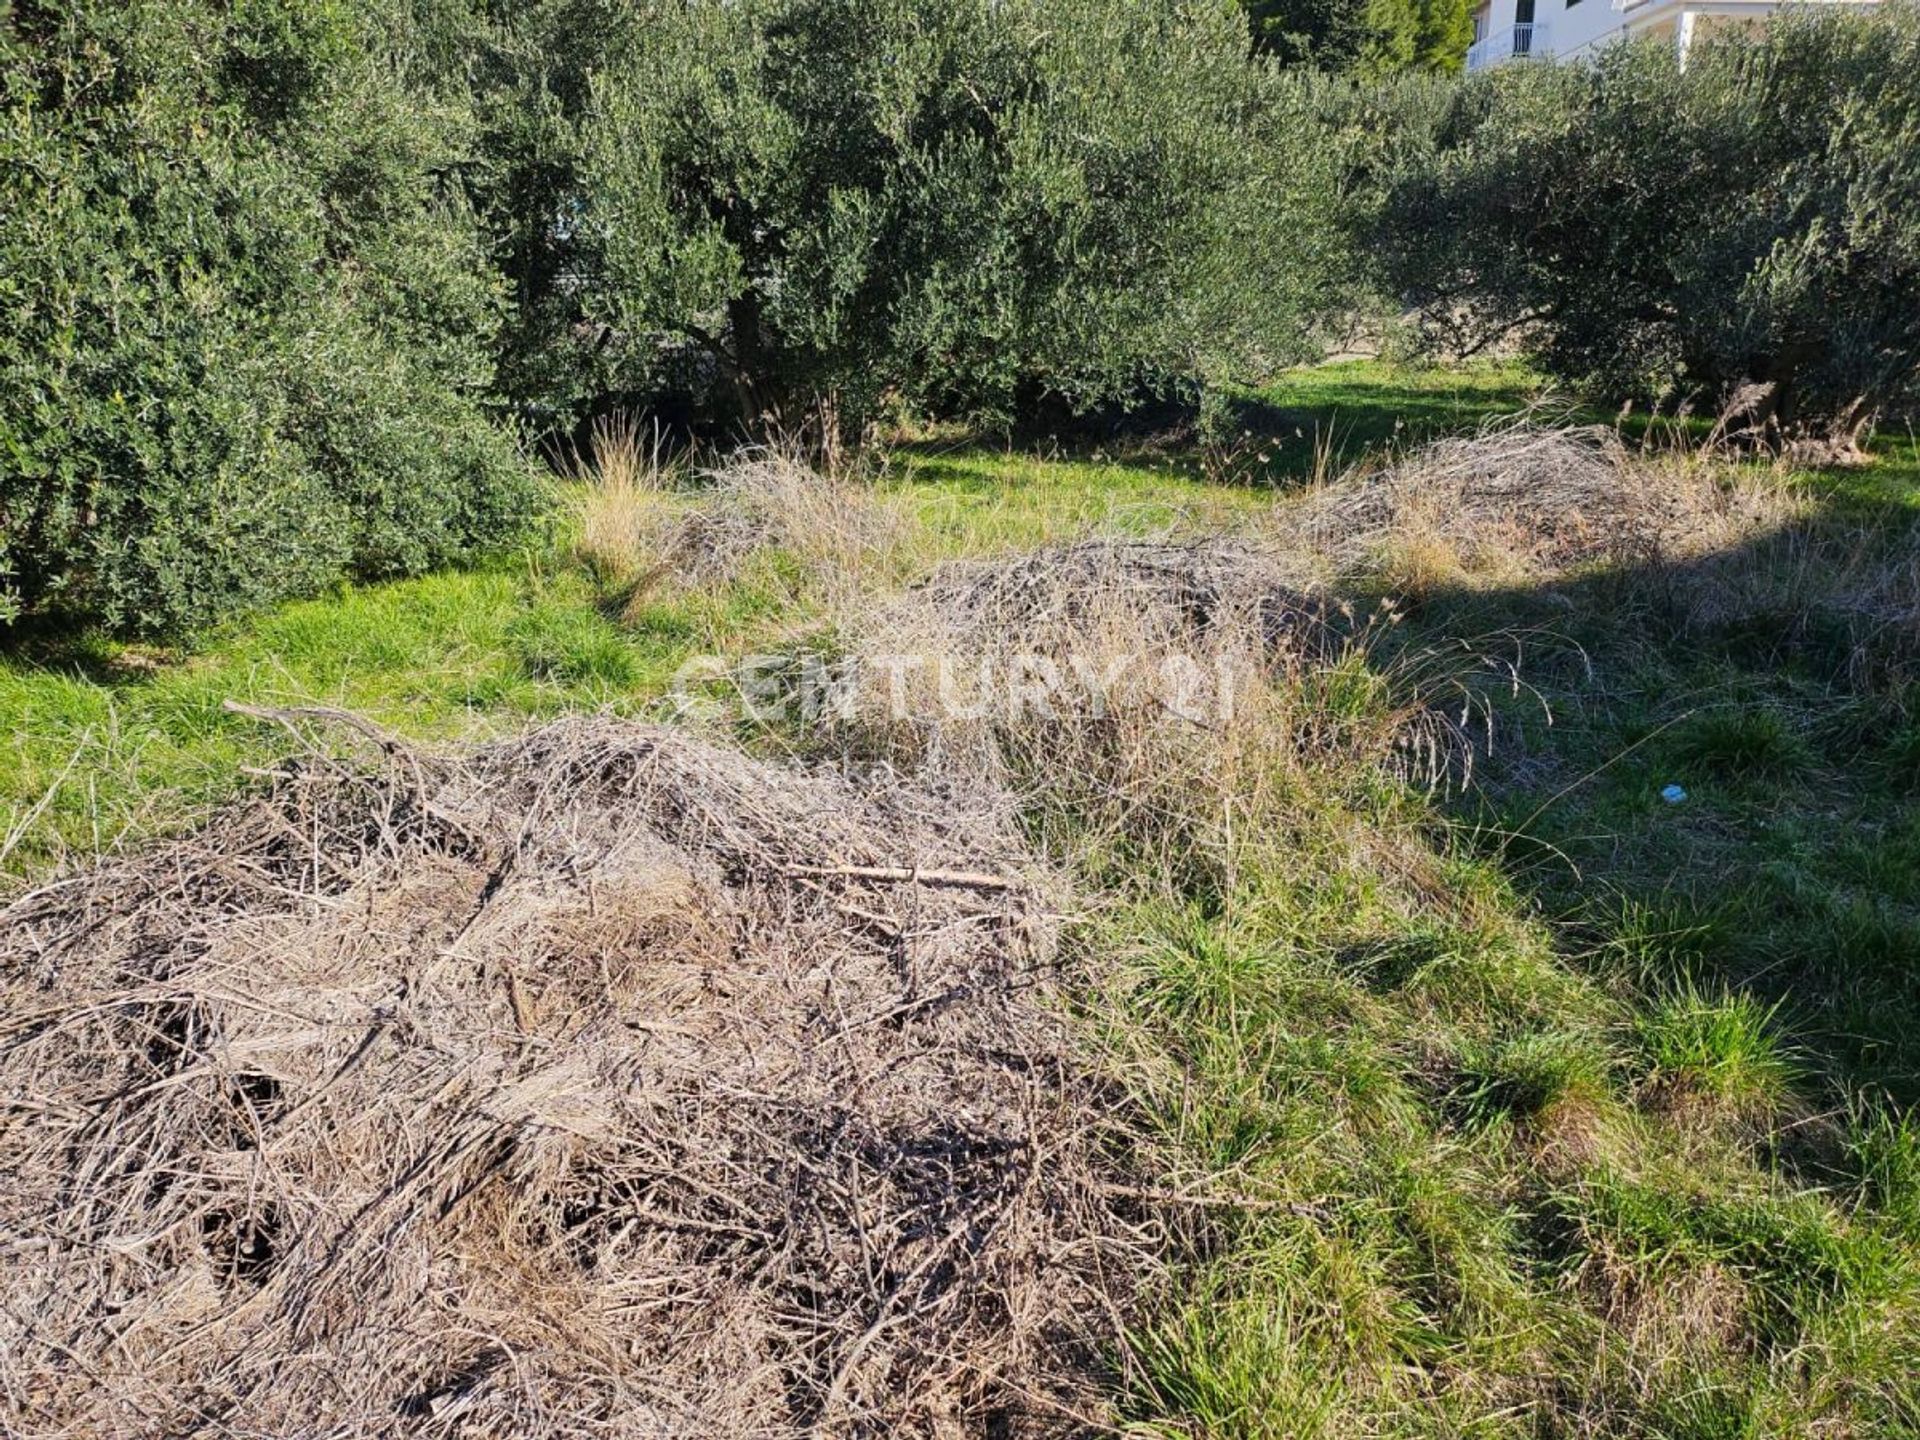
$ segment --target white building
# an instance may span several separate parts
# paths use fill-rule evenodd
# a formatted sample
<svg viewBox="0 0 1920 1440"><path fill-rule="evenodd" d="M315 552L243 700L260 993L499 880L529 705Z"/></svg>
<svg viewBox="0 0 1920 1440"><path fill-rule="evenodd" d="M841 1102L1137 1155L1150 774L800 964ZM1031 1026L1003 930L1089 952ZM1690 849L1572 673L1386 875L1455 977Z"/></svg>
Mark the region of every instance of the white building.
<svg viewBox="0 0 1920 1440"><path fill-rule="evenodd" d="M1786 3L1870 5L1878 0L1483 0L1475 16L1475 40L1467 56L1467 69L1475 70L1516 58L1563 58L1582 54L1625 35L1651 35L1673 42L1683 61L1692 40L1713 27L1762 21Z"/></svg>

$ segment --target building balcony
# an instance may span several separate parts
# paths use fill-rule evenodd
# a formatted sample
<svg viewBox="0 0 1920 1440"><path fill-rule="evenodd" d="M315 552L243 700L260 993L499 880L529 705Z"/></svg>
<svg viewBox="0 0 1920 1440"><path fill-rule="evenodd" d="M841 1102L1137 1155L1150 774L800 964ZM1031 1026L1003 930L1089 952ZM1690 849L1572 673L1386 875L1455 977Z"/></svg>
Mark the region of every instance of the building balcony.
<svg viewBox="0 0 1920 1440"><path fill-rule="evenodd" d="M1511 59L1546 55L1548 51L1548 27L1540 22L1497 27L1475 42L1469 49L1466 62L1468 70L1480 70Z"/></svg>

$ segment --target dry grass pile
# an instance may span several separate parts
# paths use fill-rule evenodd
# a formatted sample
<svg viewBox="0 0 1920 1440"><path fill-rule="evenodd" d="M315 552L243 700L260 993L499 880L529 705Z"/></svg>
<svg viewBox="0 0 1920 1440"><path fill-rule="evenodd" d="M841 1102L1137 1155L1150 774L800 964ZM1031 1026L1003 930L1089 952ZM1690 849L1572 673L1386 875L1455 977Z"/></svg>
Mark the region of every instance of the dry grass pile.
<svg viewBox="0 0 1920 1440"><path fill-rule="evenodd" d="M1600 566L1618 586L1607 593L1609 606L1636 605L1678 634L1742 635L1742 644L1807 655L1863 686L1910 681L1920 642L1920 528L1824 506L1820 487L1803 483L1789 470L1728 463L1703 452L1655 457L1631 456L1607 429L1551 429L1509 424L1470 438L1441 440L1380 471L1357 473L1280 508L1275 518L1275 547L1299 555L1299 569L1334 579L1372 579L1403 600L1419 600L1454 588L1555 584Z"/></svg>
<svg viewBox="0 0 1920 1440"><path fill-rule="evenodd" d="M1052 927L1044 879L994 816L956 795L803 775L659 729L585 719L462 758L419 757L391 744L381 765L313 759L194 837L36 889L0 913L3 1301L0 1318L0 1428L17 1435L929 1435L1057 1433L1096 1405L1087 1369L1133 1284L1151 1271L1158 1230L1110 1163L1121 1124L1069 1062L1063 1024L1050 1007Z"/></svg>
<svg viewBox="0 0 1920 1440"><path fill-rule="evenodd" d="M1096 640L1117 638L1134 647L1154 648L1203 642L1235 644L1260 657L1323 657L1338 647L1333 631L1338 620L1278 556L1239 538L1213 536L1183 540L1095 540L1047 547L1008 558L945 565L888 615L888 623L910 634L925 630L962 651L984 654L1016 644L1041 652L1063 652ZM1101 634L1107 627L1119 627L1115 638Z"/></svg>
<svg viewBox="0 0 1920 1440"><path fill-rule="evenodd" d="M1031 798L1038 778L1104 777L1103 783L1135 789L1160 777L1182 783L1164 764L1183 739L1208 763L1228 752L1227 739L1251 729L1279 674L1331 661L1341 650L1344 615L1290 584L1280 563L1252 545L1213 536L1191 541L1098 540L1048 547L995 560L950 562L913 590L889 597L853 622L853 646L870 689L861 708L862 721L878 720L889 758L934 773L988 773ZM1032 761L1020 767L1040 774L1010 775L1009 758Z"/></svg>
<svg viewBox="0 0 1920 1440"><path fill-rule="evenodd" d="M774 550L784 552L825 585L830 598L840 598L885 571L905 532L900 519L874 500L869 491L852 479L820 472L792 454L775 449L757 448L742 451L701 477L706 488L687 515L679 539L678 561L698 580L724 579L736 574L749 555Z"/></svg>
<svg viewBox="0 0 1920 1440"><path fill-rule="evenodd" d="M854 479L817 472L794 453L774 447L747 447L708 469L691 474L666 460L657 444L650 449L630 422L607 422L595 428L589 455L575 467L579 481L577 557L603 587L633 604L658 594L721 586L739 580L757 560L778 554L829 602L839 601L886 574L904 534L901 522Z"/></svg>
<svg viewBox="0 0 1920 1440"><path fill-rule="evenodd" d="M1375 762L1433 779L1462 757L1454 724L1406 685L1411 667L1367 662L1393 614L1360 617L1298 585L1285 561L1254 543L1215 536L1197 540L1104 540L1052 547L998 561L953 563L855 622L854 646L876 691L861 708L862 741L893 760L933 774L988 774L1021 799L1048 849L1123 881L1186 889L1228 886L1251 855L1247 841L1285 845L1284 829L1265 823L1299 797L1312 775L1354 774Z"/></svg>
<svg viewBox="0 0 1920 1440"><path fill-rule="evenodd" d="M1725 491L1707 466L1682 462L1656 465L1630 457L1614 432L1599 427L1554 428L1509 422L1475 436L1442 439L1383 469L1350 475L1281 512L1287 531L1342 575L1383 569L1412 588L1465 575L1511 580L1584 563L1607 561L1641 563L1710 549L1757 522L1758 497L1749 490Z"/></svg>

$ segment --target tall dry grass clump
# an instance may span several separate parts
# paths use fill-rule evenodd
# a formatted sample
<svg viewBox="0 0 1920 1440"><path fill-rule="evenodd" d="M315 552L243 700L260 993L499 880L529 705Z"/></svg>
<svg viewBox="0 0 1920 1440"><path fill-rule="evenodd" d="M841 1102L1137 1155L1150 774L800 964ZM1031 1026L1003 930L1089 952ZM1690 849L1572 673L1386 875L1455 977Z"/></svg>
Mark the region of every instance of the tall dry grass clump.
<svg viewBox="0 0 1920 1440"><path fill-rule="evenodd" d="M667 462L658 436L650 447L632 421L615 418L595 424L587 454L574 468L579 481L577 558L612 600L629 611L651 599L714 591L751 579L778 576L830 607L892 578L905 527L854 475L816 471L794 445L744 447L709 467Z"/></svg>
<svg viewBox="0 0 1920 1440"><path fill-rule="evenodd" d="M1301 586L1280 558L1246 541L1212 540L1098 541L1052 547L1004 560L951 564L905 595L876 605L851 626L865 686L854 744L934 774L988 774L1018 797L1049 847L1104 875L1186 890L1230 890L1253 849L1286 843L1276 818L1330 774L1385 766L1412 778L1436 780L1463 757L1453 723L1399 684L1411 670L1377 671L1372 652L1395 622L1390 610L1364 617Z"/></svg>
<svg viewBox="0 0 1920 1440"><path fill-rule="evenodd" d="M1118 1165L1126 1123L1075 1058L1054 1005L1054 887L1016 836L948 794L802 775L660 729L582 719L465 756L421 756L386 740L383 764L307 761L197 835L39 888L0 913L0 1140L10 1160L0 1177L0 1429L17 1436L314 1435L1027 1435L1100 1419L1091 1359L1114 1341L1135 1288L1153 1274L1160 1230Z"/></svg>
<svg viewBox="0 0 1920 1440"><path fill-rule="evenodd" d="M828 605L841 604L892 579L905 536L905 522L879 502L855 475L817 471L793 448L763 446L744 449L700 474L701 489L684 520L678 556L688 576L709 583L737 578L753 560L776 556L791 560Z"/></svg>
<svg viewBox="0 0 1920 1440"><path fill-rule="evenodd" d="M605 416L593 422L585 455L576 456L571 470L578 483L576 557L603 588L631 593L643 592L668 569L678 542L678 519L672 499L675 482L659 433L649 442L632 416Z"/></svg>

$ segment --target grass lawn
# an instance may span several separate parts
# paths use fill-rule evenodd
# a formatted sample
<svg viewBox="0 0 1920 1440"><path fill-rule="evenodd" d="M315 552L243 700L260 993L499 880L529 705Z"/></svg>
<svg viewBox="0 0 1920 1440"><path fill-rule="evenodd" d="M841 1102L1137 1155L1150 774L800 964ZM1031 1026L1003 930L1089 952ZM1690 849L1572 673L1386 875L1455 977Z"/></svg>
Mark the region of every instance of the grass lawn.
<svg viewBox="0 0 1920 1440"><path fill-rule="evenodd" d="M1727 562L1779 589L1778 610L1681 614L1668 593L1688 577L1607 569L1544 581L1434 587L1369 659L1311 681L1316 712L1361 729L1394 700L1392 657L1471 648L1524 654L1522 685L1488 695L1494 734L1473 786L1430 791L1372 763L1303 768L1240 819L1232 866L1129 875L1124 854L1070 940L1107 978L1085 1006L1089 1043L1154 1120L1151 1163L1169 1192L1226 1191L1235 1202L1197 1215L1170 1294L1131 1339L1115 1380L1134 1433L1280 1440L1312 1435L1763 1437L1920 1434L1920 1052L1920 726L1909 681L1882 659L1885 631L1913 619L1805 603L1811 568L1908 564L1920 518L1920 446L1899 435L1865 471L1772 476L1808 497L1795 520ZM0 659L0 831L15 879L185 822L290 742L221 702L340 705L425 739L492 735L571 708L653 712L685 659L704 650L750 651L820 619L819 597L791 556L768 555L718 586L620 608L556 544L473 571L353 589L239 624L187 655L85 639ZM1370 452L1477 425L1537 397L1534 380L1517 370L1407 371L1365 361L1296 373L1246 401L1250 432L1231 454L1089 449L1048 459L970 444L915 443L894 453L877 483L883 505L906 521L907 574L947 557L1008 551L1089 532L1258 526L1289 485Z"/></svg>

